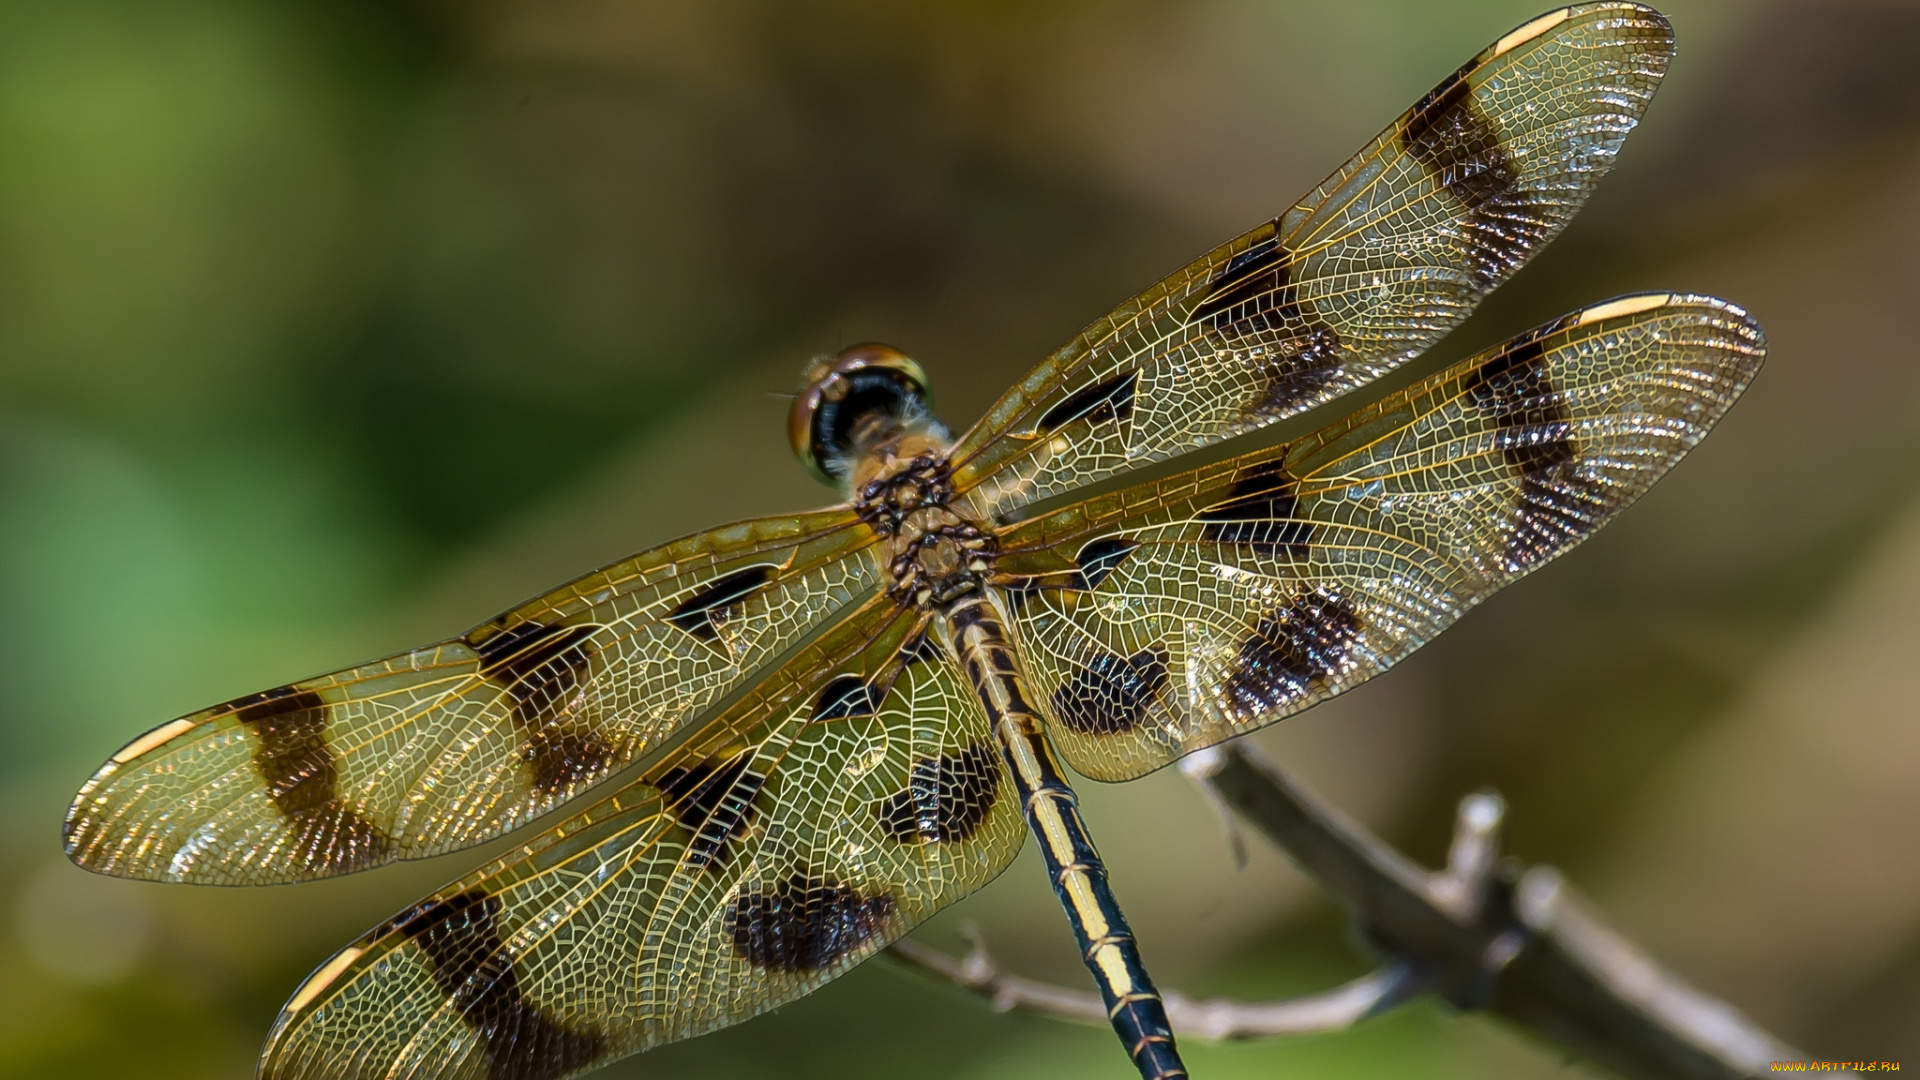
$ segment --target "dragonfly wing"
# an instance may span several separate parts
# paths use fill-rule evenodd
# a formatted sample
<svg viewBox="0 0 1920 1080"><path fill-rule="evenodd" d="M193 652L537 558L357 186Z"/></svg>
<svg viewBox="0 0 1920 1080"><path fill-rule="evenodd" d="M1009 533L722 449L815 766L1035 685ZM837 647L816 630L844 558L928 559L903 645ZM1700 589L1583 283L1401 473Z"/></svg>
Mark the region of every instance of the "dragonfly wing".
<svg viewBox="0 0 1920 1080"><path fill-rule="evenodd" d="M841 616L877 585L877 562L860 551L873 537L849 510L742 522L684 538L582 578L449 641L222 704L165 724L121 749L80 790L66 820L66 850L80 866L118 876L217 884L257 884L323 877L471 846L518 826L637 760L825 621Z"/></svg>
<svg viewBox="0 0 1920 1080"><path fill-rule="evenodd" d="M309 979L283 1012L264 1052L260 1074L272 1080L488 1077L559 1079L640 1050L723 1027L791 1001L842 973L944 906L993 879L1017 854L1026 833L985 717L954 662L917 627L925 618L880 599L801 652L683 746L642 765L642 779L526 847L430 898L338 955Z"/></svg>
<svg viewBox="0 0 1920 1080"><path fill-rule="evenodd" d="M1756 374L1765 352L1761 330L1742 310L1712 298L1653 293L1599 304L1514 339L1291 444L1113 493L1019 524L1005 534L998 576L1026 662L1062 753L1081 772L1106 781L1136 777L1189 752L1276 721L1378 674L1436 635L1481 600L1588 537L1641 495L1705 435Z"/></svg>
<svg viewBox="0 0 1920 1080"><path fill-rule="evenodd" d="M1426 349L1466 317L1479 301L1555 237L1604 177L1663 76L1672 51L1672 28L1658 12L1638 5L1608 2L1576 6L1541 16L1498 41L1450 76L1289 211L1213 251L1088 327L1005 395L954 450L955 482L982 512L1004 520L1022 506L1294 416L1377 377Z"/></svg>

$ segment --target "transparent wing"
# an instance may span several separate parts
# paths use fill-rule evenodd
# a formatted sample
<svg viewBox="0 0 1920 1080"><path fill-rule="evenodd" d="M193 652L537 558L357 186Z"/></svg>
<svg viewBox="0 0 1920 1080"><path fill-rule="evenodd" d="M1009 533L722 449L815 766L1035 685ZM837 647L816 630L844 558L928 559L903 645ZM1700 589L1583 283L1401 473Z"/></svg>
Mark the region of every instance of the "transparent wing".
<svg viewBox="0 0 1920 1080"><path fill-rule="evenodd" d="M222 704L162 725L116 753L80 790L66 820L66 850L83 867L120 876L215 884L255 884L323 877L468 847L530 820L646 753L825 621L841 616L876 586L877 561L858 550L873 538L849 510L836 509L798 516L752 520L686 537L580 579L449 641Z"/></svg>
<svg viewBox="0 0 1920 1080"><path fill-rule="evenodd" d="M1090 326L1005 395L959 444L953 456L957 489L974 488L975 509L1000 521L1021 506L1260 427L1343 394L1420 353L1467 316L1479 300L1557 235L1608 170L1660 81L1672 52L1672 29L1658 12L1630 3L1595 3L1555 11L1518 28L1454 73L1285 214L1218 248Z"/></svg>
<svg viewBox="0 0 1920 1080"><path fill-rule="evenodd" d="M283 1011L263 1054L261 1076L277 1080L516 1077L558 1080L630 1053L725 1026L795 999L845 971L937 910L991 880L1018 852L1026 831L985 718L954 664L915 627L922 617L880 599L803 651L687 744L644 766L644 778L518 852L435 895L344 951L313 975Z"/></svg>
<svg viewBox="0 0 1920 1080"><path fill-rule="evenodd" d="M1429 640L1481 600L1586 538L1641 495L1708 431L1753 378L1765 354L1761 330L1742 310L1712 298L1652 293L1597 305L1517 338L1294 443L1070 506L1008 529L997 568L1019 644L1063 755L1082 773L1107 781L1135 777L1196 749L1273 722L1371 678Z"/></svg>

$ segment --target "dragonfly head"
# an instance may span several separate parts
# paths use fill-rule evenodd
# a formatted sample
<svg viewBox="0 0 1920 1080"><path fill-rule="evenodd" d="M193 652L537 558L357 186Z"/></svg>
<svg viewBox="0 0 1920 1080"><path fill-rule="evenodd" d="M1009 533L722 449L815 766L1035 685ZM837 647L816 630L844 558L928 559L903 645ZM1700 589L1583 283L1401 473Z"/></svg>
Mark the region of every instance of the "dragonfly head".
<svg viewBox="0 0 1920 1080"><path fill-rule="evenodd" d="M813 359L806 370L804 387L794 401L789 416L789 436L794 453L818 480L846 489L860 460L912 434L936 434L943 442L946 431L931 416L932 401L925 372L915 361L888 345L867 342Z"/></svg>

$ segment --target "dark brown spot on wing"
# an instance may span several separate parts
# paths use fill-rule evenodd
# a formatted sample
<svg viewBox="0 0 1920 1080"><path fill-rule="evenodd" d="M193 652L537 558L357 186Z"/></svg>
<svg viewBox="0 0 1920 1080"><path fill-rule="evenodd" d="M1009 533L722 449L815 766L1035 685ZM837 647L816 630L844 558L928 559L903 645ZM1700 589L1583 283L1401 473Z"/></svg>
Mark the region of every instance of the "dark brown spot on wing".
<svg viewBox="0 0 1920 1080"><path fill-rule="evenodd" d="M1268 379L1262 395L1248 411L1254 416L1267 416L1290 413L1298 405L1320 394L1339 373L1341 349L1339 336L1333 328L1321 324L1304 335L1288 337L1263 348L1264 354L1258 369Z"/></svg>
<svg viewBox="0 0 1920 1080"><path fill-rule="evenodd" d="M1470 76L1475 64L1469 63L1435 88L1415 106L1402 134L1407 151L1428 170L1468 212L1464 227L1475 286L1482 293L1492 288L1545 242L1548 224L1531 206L1531 199L1517 188L1517 173L1495 130L1473 102Z"/></svg>
<svg viewBox="0 0 1920 1080"><path fill-rule="evenodd" d="M1545 373L1546 358L1541 338L1551 327L1487 360L1470 378L1466 387L1470 401L1496 421L1495 443L1520 479L1520 489L1503 543L1508 571L1518 573L1537 565L1596 530L1616 504L1605 484L1580 472L1570 412Z"/></svg>
<svg viewBox="0 0 1920 1080"><path fill-rule="evenodd" d="M1044 593L1057 593L1067 591L1090 591L1098 587L1140 544L1136 541L1118 537L1104 537L1089 542L1081 548L1075 558L1076 569L1040 575L1007 575L994 578L992 583L1003 591L1012 614L1021 615L1033 598Z"/></svg>
<svg viewBox="0 0 1920 1080"><path fill-rule="evenodd" d="M689 767L676 767L665 772L657 785L680 826L693 834L685 860L695 868L716 867L724 863L729 839L747 834L755 799L768 778L750 768L753 754L743 751L725 762L708 761Z"/></svg>
<svg viewBox="0 0 1920 1080"><path fill-rule="evenodd" d="M1001 766L996 750L983 743L974 743L962 752L918 759L913 763L907 787L875 803L873 810L876 820L891 837L900 842L962 842L972 837L986 820L995 803L1001 778Z"/></svg>
<svg viewBox="0 0 1920 1080"><path fill-rule="evenodd" d="M1036 435L1046 435L1079 419L1092 423L1110 423L1124 421L1132 416L1139 375L1138 370L1129 370L1088 385L1076 391L1043 414L1036 426Z"/></svg>
<svg viewBox="0 0 1920 1080"><path fill-rule="evenodd" d="M1298 504L1295 479L1287 472L1283 463L1275 461L1261 464L1237 480L1229 490L1227 498L1200 511L1195 519L1203 523L1202 538L1210 542L1245 546L1268 558L1303 557L1313 538L1313 523L1297 518Z"/></svg>
<svg viewBox="0 0 1920 1080"><path fill-rule="evenodd" d="M725 575L699 590L671 610L665 620L698 638L709 642L718 641L718 629L737 612L738 605L750 594L768 584L772 578L772 567L754 566Z"/></svg>
<svg viewBox="0 0 1920 1080"><path fill-rule="evenodd" d="M875 714L879 710L880 701L875 689L856 676L842 675L830 681L817 697L810 718L814 723Z"/></svg>
<svg viewBox="0 0 1920 1080"><path fill-rule="evenodd" d="M292 817L326 804L336 798L337 768L325 738L327 706L317 693L285 686L230 703L238 722L253 731L259 741L253 759L268 787L268 794L282 813Z"/></svg>
<svg viewBox="0 0 1920 1080"><path fill-rule="evenodd" d="M1104 537L1089 542L1081 548L1075 560L1079 567L1076 587L1083 590L1095 589L1139 546L1137 542L1119 537Z"/></svg>
<svg viewBox="0 0 1920 1080"><path fill-rule="evenodd" d="M469 643L479 657L482 676L505 682L521 682L531 679L555 677L543 671L556 659L567 658L566 667L576 667L580 645L599 628L594 624L566 625L526 621L485 637L476 643L469 636Z"/></svg>
<svg viewBox="0 0 1920 1080"><path fill-rule="evenodd" d="M521 756L529 765L533 787L542 794L553 795L566 791L579 784L600 778L607 773L615 752L601 737L590 732L545 727L528 732Z"/></svg>
<svg viewBox="0 0 1920 1080"><path fill-rule="evenodd" d="M488 1062L488 1080L553 1080L591 1065L604 1052L604 1038L596 1032L572 1029L552 1021L524 997L510 953L505 949L498 923L500 900L483 892L473 891L427 902L396 920L396 928L420 948L432 965L434 982L480 1039Z"/></svg>
<svg viewBox="0 0 1920 1080"><path fill-rule="evenodd" d="M329 706L314 692L283 686L228 703L240 724L255 735L254 763L266 785L268 795L287 822L294 837L287 856L318 874L338 874L363 869L385 859L393 844L382 831L339 797L337 764L325 737Z"/></svg>
<svg viewBox="0 0 1920 1080"><path fill-rule="evenodd" d="M1259 238L1245 250L1234 256L1209 285L1203 299L1190 313L1190 321L1203 322L1216 331L1223 331L1249 318L1263 318L1274 313L1285 313L1293 303L1291 273L1292 254L1278 242L1276 222L1270 222L1259 229Z"/></svg>
<svg viewBox="0 0 1920 1080"><path fill-rule="evenodd" d="M1225 709L1238 722L1251 722L1272 711L1287 708L1301 700L1348 664L1350 651L1364 625L1357 610L1343 598L1321 587L1301 593L1285 606L1265 615L1242 645L1223 685Z"/></svg>
<svg viewBox="0 0 1920 1080"><path fill-rule="evenodd" d="M738 955L758 968L787 973L820 971L856 953L881 934L896 908L895 900L885 891L867 897L830 877L813 877L800 870L768 888L743 891L729 902L725 915L731 941Z"/></svg>
<svg viewBox="0 0 1920 1080"><path fill-rule="evenodd" d="M501 685L515 701L515 715L522 733L521 756L529 767L533 786L542 794L552 795L605 774L615 752L599 734L585 728L576 701L592 657L588 641L599 628L596 624L552 625L529 621L488 637L473 646L481 659L481 675Z"/></svg>
<svg viewBox="0 0 1920 1080"><path fill-rule="evenodd" d="M1075 671L1068 681L1055 690L1052 699L1055 717L1067 728L1084 734L1115 735L1136 729L1169 681L1168 654L1164 647L1156 644L1130 657L1101 652Z"/></svg>
<svg viewBox="0 0 1920 1080"><path fill-rule="evenodd" d="M1205 326L1231 347L1249 353L1235 361L1258 370L1267 381L1262 394L1248 411L1256 416L1284 413L1323 390L1339 373L1341 342L1337 332L1303 305L1293 275L1294 257L1277 240L1277 221L1263 226L1261 239L1232 259L1209 286L1200 303L1191 312L1189 320Z"/></svg>

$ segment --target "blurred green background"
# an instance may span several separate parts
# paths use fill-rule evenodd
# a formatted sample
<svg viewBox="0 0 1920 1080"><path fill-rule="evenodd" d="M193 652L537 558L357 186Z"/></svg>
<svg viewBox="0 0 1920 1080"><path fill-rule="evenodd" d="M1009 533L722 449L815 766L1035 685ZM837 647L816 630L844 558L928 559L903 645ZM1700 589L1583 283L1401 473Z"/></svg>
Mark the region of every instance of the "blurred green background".
<svg viewBox="0 0 1920 1080"><path fill-rule="evenodd" d="M75 786L133 733L208 703L447 635L583 570L718 520L823 502L783 447L784 398L806 356L860 339L892 340L926 364L956 425L1083 324L1211 245L1282 209L1422 92L1546 0L843 2L8 0L0 20L0 1076L244 1077L279 1003L334 948L479 859L452 857L329 883L262 890L191 890L91 878L62 858L58 822ZM1772 358L1752 392L1689 461L1604 536L1492 602L1390 676L1261 737L1295 772L1419 859L1442 859L1455 798L1482 784L1507 794L1516 853L1559 865L1655 955L1820 1057L1920 1059L1920 366L1912 315L1920 308L1920 7L1894 2L1671 0L1680 57L1614 176L1571 230L1435 355L1444 361L1604 295L1656 287L1720 293L1750 308L1769 329ZM1160 981L1194 993L1273 996L1325 987L1365 969L1332 905L1258 841L1244 869L1199 794L1171 770L1123 787L1085 786L1087 812ZM617 1076L1121 1076L1127 1068L1109 1033L1010 1016L876 962L780 1014L608 1068ZM1565 1072L1565 1055L1491 1022L1419 1004L1345 1035L1188 1050L1202 1077L1539 1076ZM971 918L1010 967L1080 985L1070 938L1030 852L998 882L922 932L938 945Z"/></svg>

